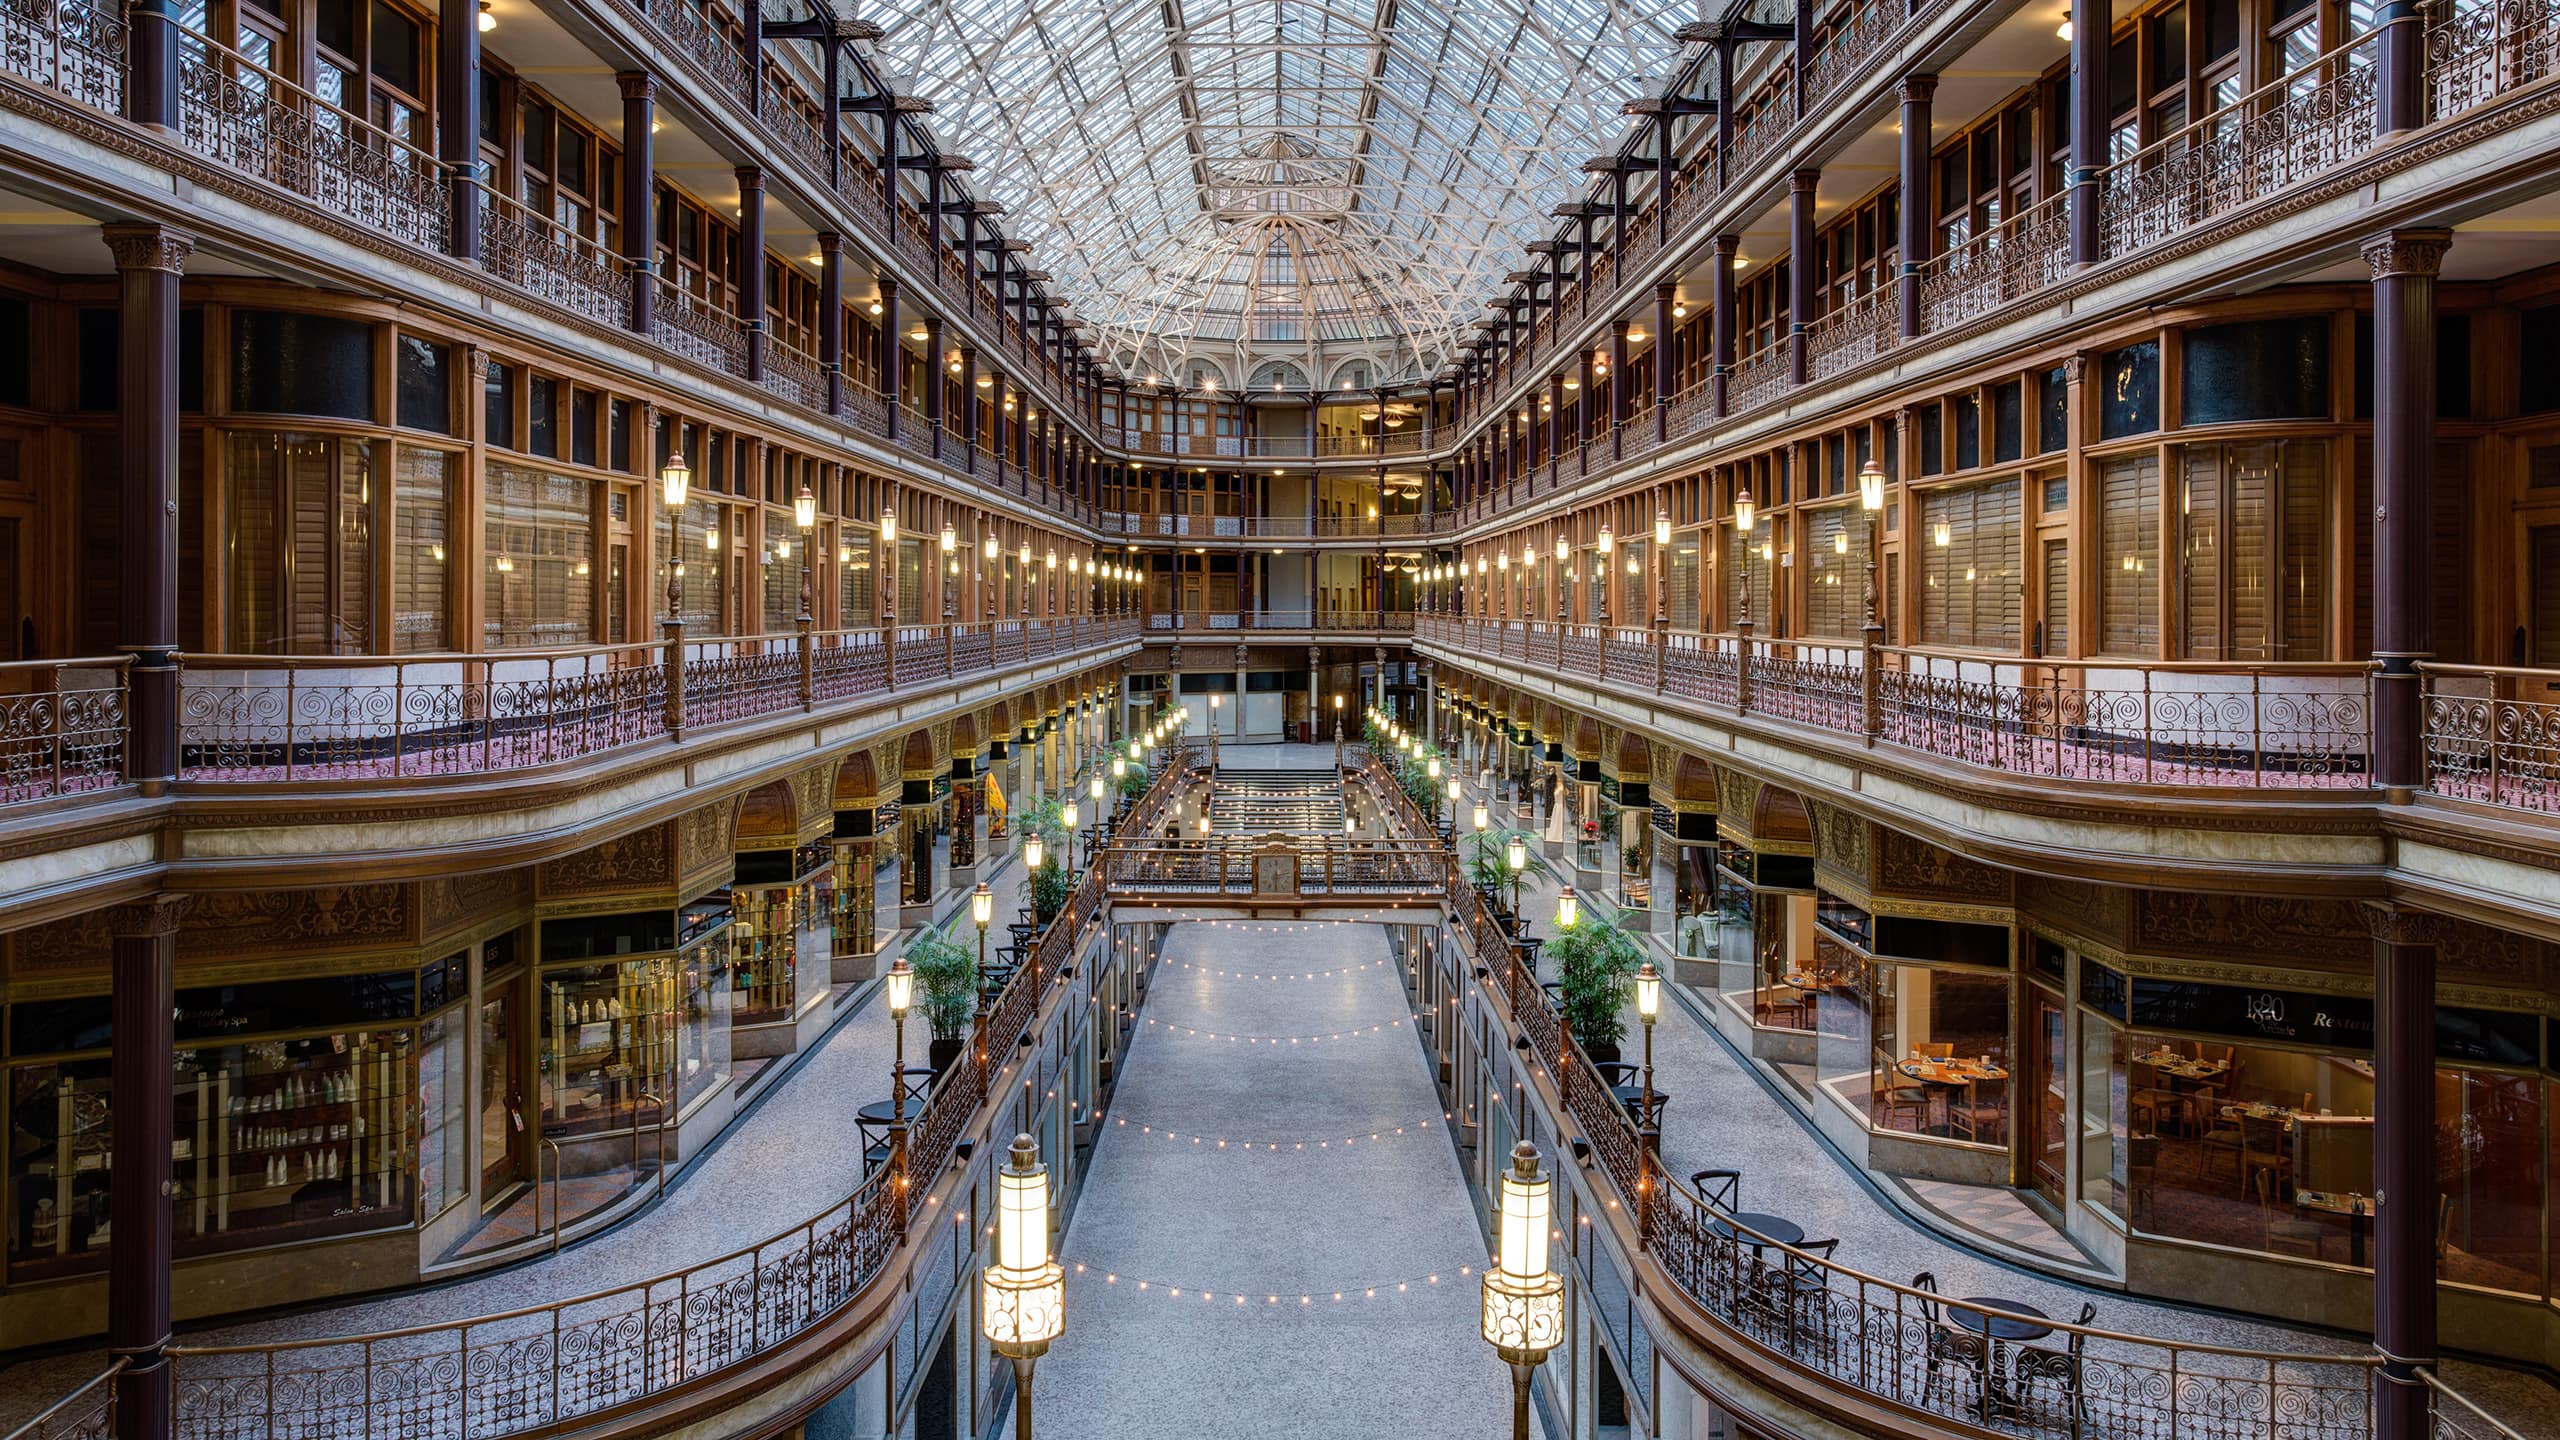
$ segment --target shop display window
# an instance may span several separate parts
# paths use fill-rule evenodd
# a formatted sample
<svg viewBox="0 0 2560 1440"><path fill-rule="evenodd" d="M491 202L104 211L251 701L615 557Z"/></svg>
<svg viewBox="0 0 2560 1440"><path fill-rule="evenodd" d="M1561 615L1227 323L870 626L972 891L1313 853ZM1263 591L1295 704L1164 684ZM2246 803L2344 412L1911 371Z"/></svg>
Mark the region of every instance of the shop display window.
<svg viewBox="0 0 2560 1440"><path fill-rule="evenodd" d="M1875 1129L1983 1145L2007 1146L2012 1122L2010 999L2006 927L1874 916L1831 897L1823 897L1817 949L1821 982L1814 994L1820 1084L1841 1106ZM1932 957L1927 961L1871 953L1855 942L1868 935L1873 945Z"/></svg>
<svg viewBox="0 0 2560 1440"><path fill-rule="evenodd" d="M1758 855L1732 842L1721 842L1714 877L1714 925L1720 989L1729 1003L1747 1010L1756 1025L1799 1030L1812 1028L1820 990L1829 983L1827 966L1819 963L1809 860L1799 857Z"/></svg>
<svg viewBox="0 0 2560 1440"><path fill-rule="evenodd" d="M9 1259L13 1278L34 1278L100 1261L110 1237L108 1182L112 1134L109 1060L101 1057L16 1067L10 1073L10 1218Z"/></svg>
<svg viewBox="0 0 2560 1440"><path fill-rule="evenodd" d="M834 874L828 845L816 844L788 852L763 852L787 857L786 870L797 870L797 877L772 883L739 883L732 888L729 901L736 917L733 1023L744 1025L790 1023L830 985L832 945L835 921L827 893Z"/></svg>

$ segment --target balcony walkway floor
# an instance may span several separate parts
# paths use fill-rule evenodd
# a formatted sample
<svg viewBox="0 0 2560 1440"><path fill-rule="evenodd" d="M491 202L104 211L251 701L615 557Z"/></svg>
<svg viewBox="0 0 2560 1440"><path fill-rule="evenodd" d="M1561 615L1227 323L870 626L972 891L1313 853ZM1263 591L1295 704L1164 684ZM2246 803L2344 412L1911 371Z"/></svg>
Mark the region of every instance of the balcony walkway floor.
<svg viewBox="0 0 2560 1440"><path fill-rule="evenodd" d="M1509 1375L1477 1333L1478 1289L1487 1250L1383 931L1375 925L1214 922L1173 927L1132 1049L1059 1256L1068 1269L1069 1331L1035 1373L1035 1422L1041 1433L1160 1440L1231 1434L1494 1435L1508 1428ZM1253 979L1281 966L1316 979ZM1296 747L1275 747L1247 763L1271 764Z"/></svg>

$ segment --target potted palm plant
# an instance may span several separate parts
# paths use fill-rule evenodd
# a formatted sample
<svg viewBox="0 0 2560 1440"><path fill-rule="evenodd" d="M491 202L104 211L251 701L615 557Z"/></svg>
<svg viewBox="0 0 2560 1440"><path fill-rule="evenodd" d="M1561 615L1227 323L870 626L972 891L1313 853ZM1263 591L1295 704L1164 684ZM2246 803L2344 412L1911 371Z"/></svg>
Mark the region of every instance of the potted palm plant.
<svg viewBox="0 0 2560 1440"><path fill-rule="evenodd" d="M1625 1026L1621 1014L1627 984L1642 962L1636 945L1615 927L1586 914L1574 925L1562 928L1543 945L1543 954L1554 959L1561 984L1560 1009L1573 1034L1594 1062L1618 1061Z"/></svg>
<svg viewBox="0 0 2560 1440"><path fill-rule="evenodd" d="M978 974L974 953L939 930L924 930L906 951L906 958L924 995L924 1009L931 1035L928 1061L937 1076L962 1053L977 1006Z"/></svg>
<svg viewBox="0 0 2560 1440"><path fill-rule="evenodd" d="M1026 877L1035 920L1044 929L1063 907L1070 890L1067 867L1071 858L1067 850L1072 838L1064 824L1062 803L1054 798L1045 798L1030 806L1021 816L1022 835L1039 834L1044 851L1042 864Z"/></svg>
<svg viewBox="0 0 2560 1440"><path fill-rule="evenodd" d="M1512 877L1507 861L1508 846L1515 837L1522 842L1526 863L1521 874L1523 881L1538 877L1553 878L1555 871L1542 856L1535 834L1520 829L1494 828L1471 834L1464 865L1470 882L1500 914L1509 915Z"/></svg>

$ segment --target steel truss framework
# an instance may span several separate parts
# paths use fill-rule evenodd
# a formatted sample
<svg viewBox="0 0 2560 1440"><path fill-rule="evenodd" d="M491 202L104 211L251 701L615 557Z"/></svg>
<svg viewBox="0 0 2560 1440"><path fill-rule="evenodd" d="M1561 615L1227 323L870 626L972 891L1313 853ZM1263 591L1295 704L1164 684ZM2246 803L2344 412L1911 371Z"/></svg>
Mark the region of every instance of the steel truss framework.
<svg viewBox="0 0 2560 1440"><path fill-rule="evenodd" d="M1378 0L1371 6L1288 0L905 0L865 12L888 32L876 45L880 67L899 87L935 100L938 138L981 162L974 178L1048 270L1104 358L1127 373L1182 384L1382 384L1436 373L1530 242L1553 227L1548 211L1582 189L1581 161L1627 133L1621 107L1678 58L1674 31L1702 7L1645 0Z"/></svg>

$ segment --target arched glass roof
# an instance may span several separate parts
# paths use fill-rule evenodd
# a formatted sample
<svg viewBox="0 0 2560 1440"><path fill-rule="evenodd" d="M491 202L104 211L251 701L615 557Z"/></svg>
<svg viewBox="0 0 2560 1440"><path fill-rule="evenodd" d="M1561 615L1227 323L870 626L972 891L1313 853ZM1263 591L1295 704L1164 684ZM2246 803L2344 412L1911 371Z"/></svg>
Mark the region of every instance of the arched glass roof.
<svg viewBox="0 0 2560 1440"><path fill-rule="evenodd" d="M1382 382L1434 373L1519 261L1520 246L1552 230L1550 208L1579 194L1582 161L1625 135L1621 106L1677 61L1676 31L1699 7L1633 0L1375 0L1365 5L1308 0L905 0L865 10L888 34L875 48L892 81L937 103L934 129L945 145L980 162L972 181L1005 215L1112 364L1185 382L1198 369L1231 386L1290 367L1324 385L1357 361Z"/></svg>

